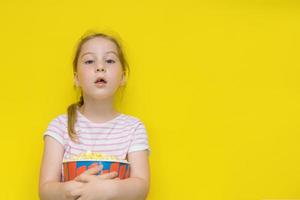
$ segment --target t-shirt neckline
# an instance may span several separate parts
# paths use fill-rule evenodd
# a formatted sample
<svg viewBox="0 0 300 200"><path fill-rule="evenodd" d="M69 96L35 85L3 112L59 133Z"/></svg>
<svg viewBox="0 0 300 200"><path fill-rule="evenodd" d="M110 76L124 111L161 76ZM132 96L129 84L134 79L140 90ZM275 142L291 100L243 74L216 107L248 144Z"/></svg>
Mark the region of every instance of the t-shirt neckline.
<svg viewBox="0 0 300 200"><path fill-rule="evenodd" d="M105 125L113 122L120 118L120 117L124 115L121 113L115 117L107 121L103 122L94 122L89 119L85 116L77 109L76 110L76 111L78 115L79 116L85 121L91 124L100 125Z"/></svg>

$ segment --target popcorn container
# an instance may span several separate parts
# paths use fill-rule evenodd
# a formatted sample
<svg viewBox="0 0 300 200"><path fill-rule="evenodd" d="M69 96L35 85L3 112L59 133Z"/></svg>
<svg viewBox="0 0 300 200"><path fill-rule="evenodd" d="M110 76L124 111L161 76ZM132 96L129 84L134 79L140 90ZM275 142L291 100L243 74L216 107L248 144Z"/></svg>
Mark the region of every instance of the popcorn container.
<svg viewBox="0 0 300 200"><path fill-rule="evenodd" d="M68 161L64 161L63 164L63 181L70 181L84 172L89 169L95 167L99 165L103 165L102 169L97 175L103 174L111 172L117 172L118 174L118 178L123 179L125 179L129 177L129 172L130 174L129 167L129 163L127 162L118 161L104 160L90 160L86 160Z"/></svg>

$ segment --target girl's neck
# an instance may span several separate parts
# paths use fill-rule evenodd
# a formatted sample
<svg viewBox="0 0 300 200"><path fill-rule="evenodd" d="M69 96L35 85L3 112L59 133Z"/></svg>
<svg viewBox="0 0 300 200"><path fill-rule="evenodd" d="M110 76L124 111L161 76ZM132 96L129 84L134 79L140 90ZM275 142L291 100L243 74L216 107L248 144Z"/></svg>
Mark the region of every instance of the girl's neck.
<svg viewBox="0 0 300 200"><path fill-rule="evenodd" d="M78 109L81 114L82 114L91 121L97 123L102 123L110 120L114 118L120 114L115 109L113 104L113 100L109 99L105 99L100 101L87 98L84 98L84 104Z"/></svg>

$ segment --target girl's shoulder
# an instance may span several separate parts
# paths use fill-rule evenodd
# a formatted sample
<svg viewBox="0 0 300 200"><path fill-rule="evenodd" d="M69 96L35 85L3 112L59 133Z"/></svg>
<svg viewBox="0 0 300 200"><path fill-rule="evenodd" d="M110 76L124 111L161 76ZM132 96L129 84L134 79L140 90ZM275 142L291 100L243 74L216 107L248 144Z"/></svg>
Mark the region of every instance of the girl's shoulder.
<svg viewBox="0 0 300 200"><path fill-rule="evenodd" d="M66 126L67 124L67 115L65 114L60 114L54 117L50 120L49 125L55 124L61 126Z"/></svg>

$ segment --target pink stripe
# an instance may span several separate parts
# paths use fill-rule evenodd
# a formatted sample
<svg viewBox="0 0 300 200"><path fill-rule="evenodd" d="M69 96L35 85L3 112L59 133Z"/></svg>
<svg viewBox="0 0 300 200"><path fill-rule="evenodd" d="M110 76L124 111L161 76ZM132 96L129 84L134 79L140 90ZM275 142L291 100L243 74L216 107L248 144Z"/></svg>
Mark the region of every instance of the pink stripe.
<svg viewBox="0 0 300 200"><path fill-rule="evenodd" d="M100 151L107 151L111 152L118 151L122 151L126 150L126 147L122 147L124 148L121 148L107 149L106 150L104 149ZM86 151L86 149L79 148L74 146L70 145L71 148L76 149L82 151ZM95 147L97 147L96 145ZM87 149L89 149L88 147ZM97 151L99 151L98 149Z"/></svg>
<svg viewBox="0 0 300 200"><path fill-rule="evenodd" d="M84 142L80 143L83 145L90 146L103 146L118 145L128 143L130 142L128 141L130 140L116 143L110 143L102 144L96 143L98 144L94 144L82 143Z"/></svg>
<svg viewBox="0 0 300 200"><path fill-rule="evenodd" d="M77 119L76 123L85 123L97 125L102 126L100 125L109 124L113 125L122 124L119 122L125 122L123 123L127 122L125 120L121 120L110 122L106 122L98 123L87 121L83 119Z"/></svg>
<svg viewBox="0 0 300 200"><path fill-rule="evenodd" d="M111 130L106 132L100 130L102 129L98 128L99 129L101 129L98 131L102 131L99 133L119 133L128 132L132 130L132 129L127 130L125 129L121 129L121 131L115 131L117 130L113 127L112 127L108 130ZM91 134L96 133L98 132L87 132L89 131L91 131L87 129L89 128L84 128L82 131L80 128L79 130L80 132L85 133L93 133ZM86 130L87 130L87 131L83 132L83 130Z"/></svg>
<svg viewBox="0 0 300 200"><path fill-rule="evenodd" d="M125 138L131 135L127 135L115 137L110 137L108 139L106 134L105 136L100 138L100 137L93 138L83 137L81 136L84 135L89 135L87 134L79 134L78 137L84 140L103 140L114 139L118 139Z"/></svg>
<svg viewBox="0 0 300 200"><path fill-rule="evenodd" d="M147 139L147 135L143 133L141 133L137 135L136 134L135 139Z"/></svg>
<svg viewBox="0 0 300 200"><path fill-rule="evenodd" d="M66 149L65 152L67 154L71 154L76 155L80 153L86 152L87 151L91 149L78 150L73 148L68 148L70 149ZM122 153L111 153L114 155L123 155L125 151L118 151ZM110 152L106 150L101 151L103 150L93 150L93 152L105 153L103 152L105 151Z"/></svg>
<svg viewBox="0 0 300 200"><path fill-rule="evenodd" d="M110 124L120 124L120 122L128 123L129 122L133 122L130 120L123 119L119 118L121 119L116 119L113 121L109 121L101 123L92 122L82 118L79 118L78 117L77 122L88 123L97 124L101 125L102 124L107 124L105 123ZM67 120L68 119L64 120L67 121Z"/></svg>
<svg viewBox="0 0 300 200"><path fill-rule="evenodd" d="M135 138L134 141L145 141L147 139L143 138Z"/></svg>
<svg viewBox="0 0 300 200"><path fill-rule="evenodd" d="M83 137L80 133L79 135L77 135L79 139L82 139L83 141L88 140L86 141L104 140L114 140L123 138L130 137L130 135L128 134L123 136L117 137L109 137L108 139L106 134L105 136L100 138L100 137L91 138L87 137ZM66 140L71 140L68 136L68 134L65 134L63 138ZM86 135L88 134L84 134L82 135Z"/></svg>
<svg viewBox="0 0 300 200"><path fill-rule="evenodd" d="M132 143L131 146L140 145L142 145L149 146L147 142L140 142L138 143Z"/></svg>
<svg viewBox="0 0 300 200"><path fill-rule="evenodd" d="M118 156L122 156L124 155L124 151L121 151L121 153L110 153L115 151L109 151L105 150L101 151L102 150L98 151L100 150L93 150L93 152L97 152L101 153L110 154ZM80 153L86 152L87 150L88 149L82 150L77 150L80 152L76 153L73 153L70 151L75 150L77 149L69 149L71 150L67 150L65 151L67 155L73 154L71 155L76 155Z"/></svg>
<svg viewBox="0 0 300 200"><path fill-rule="evenodd" d="M127 133L124 131L114 132L114 130L111 130L111 131L107 133L101 132L82 132L80 131L79 135L105 135L105 136L109 135L113 136L111 135L124 135ZM126 134L129 135L129 133Z"/></svg>
<svg viewBox="0 0 300 200"><path fill-rule="evenodd" d="M127 127L129 126L125 127L117 127L111 126L101 127L85 126L80 126L76 125L76 128L85 129L98 129L102 130L101 129L105 130L110 129L108 130L112 129L119 130L128 131L133 129L136 127Z"/></svg>

